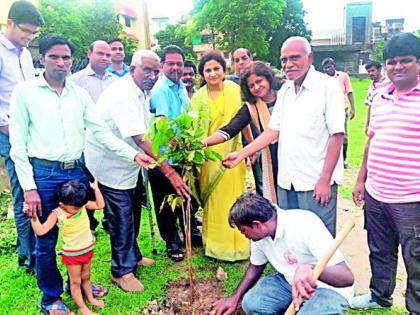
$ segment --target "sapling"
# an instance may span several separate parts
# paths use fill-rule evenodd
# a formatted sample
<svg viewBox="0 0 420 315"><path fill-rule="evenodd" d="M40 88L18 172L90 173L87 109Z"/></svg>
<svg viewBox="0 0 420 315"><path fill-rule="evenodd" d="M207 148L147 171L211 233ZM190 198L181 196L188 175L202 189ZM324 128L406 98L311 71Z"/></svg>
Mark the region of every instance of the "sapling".
<svg viewBox="0 0 420 315"><path fill-rule="evenodd" d="M200 120L204 118L204 112L191 111L187 113L184 110L178 118L170 119L166 117L161 117L154 119L152 127L149 130L144 139L152 141L152 151L158 158L155 164L150 166L152 168L158 165L164 161L168 161L173 165L178 166L181 170L181 175L184 181L190 188L192 192L192 197L196 199L200 205L201 200L196 183L196 177L202 165L207 161L214 161L219 160L223 157L218 153L203 145L202 141L207 135L207 131L201 127ZM180 206L182 210L185 237L186 253L189 273L191 304L195 296L194 287L194 280L192 264L192 251L190 226L191 222L191 200L189 199L184 202L181 196L173 194L165 197L161 207L166 203L170 205L173 211Z"/></svg>

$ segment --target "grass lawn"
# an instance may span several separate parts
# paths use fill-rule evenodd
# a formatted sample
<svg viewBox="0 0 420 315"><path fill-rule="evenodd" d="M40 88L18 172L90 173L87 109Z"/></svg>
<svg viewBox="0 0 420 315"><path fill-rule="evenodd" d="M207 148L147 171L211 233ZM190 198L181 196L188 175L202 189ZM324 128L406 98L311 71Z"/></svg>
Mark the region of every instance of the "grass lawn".
<svg viewBox="0 0 420 315"><path fill-rule="evenodd" d="M159 237L158 246L158 254L154 257L157 262L155 266L147 268L139 268L137 274L145 286L145 291L141 294L132 294L124 293L110 282L110 248L108 235L101 229L99 229L95 254L93 259L92 276L93 282L103 284L109 288L109 292L105 299L106 307L101 311L97 310L101 314L142 314L142 310L147 306L149 301L155 299L159 301L165 298L165 285L172 280L182 278L187 278L187 268L185 263L177 264L172 263L164 254L165 246ZM16 236L13 221L6 219L7 210L11 201L10 193L6 192L0 196L0 314L39 314L38 308L40 293L37 287L35 278L28 275L22 269L17 267L17 257L14 244ZM366 93L369 80L352 80L356 102L356 118L348 124L350 137L348 160L351 166L346 175L346 184L340 188L340 194L347 198L351 198L351 192L360 162L365 141L364 130L366 115L366 107L363 100ZM246 263L225 263L204 257L203 252L199 249L192 258L197 278L213 278L219 265L226 271L229 277L223 284L226 295L231 293L241 278L246 267ZM147 216L148 212L143 212L141 235L139 240L143 255L153 258L150 237L150 229ZM388 311L349 311L349 314L370 314L374 315L385 314L404 314L404 308L395 308ZM64 294L63 299L72 309L76 309L69 295ZM59 264L63 277L65 277L65 270L60 262ZM156 226L155 233L158 234Z"/></svg>
<svg viewBox="0 0 420 315"><path fill-rule="evenodd" d="M365 128L367 112L367 107L364 103L364 101L370 81L366 79L362 80L353 78L352 80L353 92L355 99L356 114L354 119L348 121L348 131L349 139L347 155L347 160L350 166L348 170L345 173L345 184L339 188L340 195L352 201L352 194L353 186L357 177L359 168L362 161L363 154L366 141Z"/></svg>

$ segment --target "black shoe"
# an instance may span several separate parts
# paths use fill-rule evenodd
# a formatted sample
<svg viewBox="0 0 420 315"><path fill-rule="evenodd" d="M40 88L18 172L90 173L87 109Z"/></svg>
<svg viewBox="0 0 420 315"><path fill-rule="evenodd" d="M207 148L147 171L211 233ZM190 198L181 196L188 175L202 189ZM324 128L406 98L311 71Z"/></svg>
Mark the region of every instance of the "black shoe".
<svg viewBox="0 0 420 315"><path fill-rule="evenodd" d="M35 268L33 267L31 267L25 266L25 272L30 275L33 276L37 275L36 274Z"/></svg>
<svg viewBox="0 0 420 315"><path fill-rule="evenodd" d="M194 230L191 235L191 240L192 246L197 247L202 247L203 245L202 236L200 232L198 231L194 232Z"/></svg>
<svg viewBox="0 0 420 315"><path fill-rule="evenodd" d="M18 256L18 266L23 267L21 266L25 266L25 263L27 259L26 256Z"/></svg>
<svg viewBox="0 0 420 315"><path fill-rule="evenodd" d="M109 222L106 220L102 220L102 226L104 231L109 234Z"/></svg>

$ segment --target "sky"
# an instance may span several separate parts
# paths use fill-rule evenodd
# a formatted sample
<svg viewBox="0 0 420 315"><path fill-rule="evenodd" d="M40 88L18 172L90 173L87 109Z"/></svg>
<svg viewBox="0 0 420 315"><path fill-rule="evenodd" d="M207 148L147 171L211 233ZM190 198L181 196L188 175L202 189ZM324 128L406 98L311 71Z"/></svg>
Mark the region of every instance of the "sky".
<svg viewBox="0 0 420 315"><path fill-rule="evenodd" d="M314 31L335 30L342 28L343 24L343 8L347 2L356 2L358 1L340 0L302 0L304 8L307 12L306 21L309 25L309 28ZM405 31L412 31L420 29L420 20L419 16L420 8L420 0L372 0L373 10L373 14L372 18L373 22L380 21L390 18L405 18ZM166 16L175 17L180 16L193 8L192 0L147 0L150 12L150 16Z"/></svg>

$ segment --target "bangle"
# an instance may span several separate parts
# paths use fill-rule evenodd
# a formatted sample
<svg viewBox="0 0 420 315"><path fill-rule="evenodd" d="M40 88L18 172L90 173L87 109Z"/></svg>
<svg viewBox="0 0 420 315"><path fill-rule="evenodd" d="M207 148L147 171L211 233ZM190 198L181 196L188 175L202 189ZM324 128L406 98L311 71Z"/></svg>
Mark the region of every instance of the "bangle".
<svg viewBox="0 0 420 315"><path fill-rule="evenodd" d="M170 172L165 173L165 175L168 179L174 172L175 174L175 170L173 169L169 171Z"/></svg>

